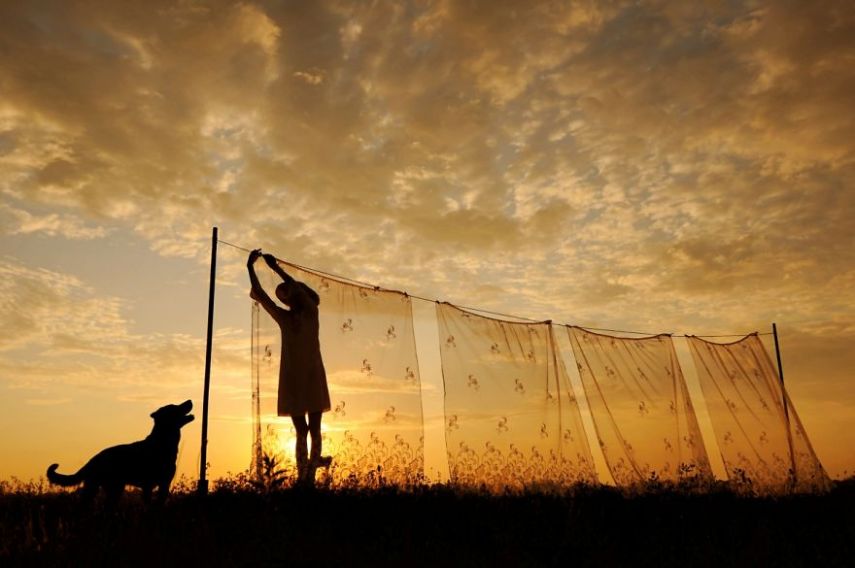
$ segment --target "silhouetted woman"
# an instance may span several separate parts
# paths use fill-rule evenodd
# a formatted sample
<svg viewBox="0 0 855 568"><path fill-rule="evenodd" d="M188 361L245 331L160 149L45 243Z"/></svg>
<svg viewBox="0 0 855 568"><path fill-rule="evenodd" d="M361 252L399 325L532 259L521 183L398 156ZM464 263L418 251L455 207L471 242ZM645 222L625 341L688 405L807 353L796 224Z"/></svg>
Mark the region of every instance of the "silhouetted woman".
<svg viewBox="0 0 855 568"><path fill-rule="evenodd" d="M314 483L314 473L318 467L329 467L332 457L322 455L321 421L323 412L330 410L331 406L325 371L320 350L318 308L320 301L318 294L307 285L294 279L283 270L271 254L262 255L260 250L254 250L249 255L247 266L252 287L250 294L276 321L281 331L281 346L277 412L279 416L291 416L297 435L295 451L299 482ZM269 267L284 280L275 288L275 295L288 309L281 308L269 297L260 284L253 266L260 255ZM311 435L311 457L308 452L307 437Z"/></svg>

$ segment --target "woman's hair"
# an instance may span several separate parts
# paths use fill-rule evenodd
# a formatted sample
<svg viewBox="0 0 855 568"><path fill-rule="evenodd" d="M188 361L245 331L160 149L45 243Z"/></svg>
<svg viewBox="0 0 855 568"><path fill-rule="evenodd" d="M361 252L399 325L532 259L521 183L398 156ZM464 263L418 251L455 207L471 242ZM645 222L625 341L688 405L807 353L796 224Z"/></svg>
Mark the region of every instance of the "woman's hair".
<svg viewBox="0 0 855 568"><path fill-rule="evenodd" d="M320 297L311 287L306 284L302 282L298 282L298 283L312 300L315 305L319 305L320 301Z"/></svg>
<svg viewBox="0 0 855 568"><path fill-rule="evenodd" d="M309 286L302 282L294 281L295 284L300 286L309 298L313 301L316 306L320 304L320 296ZM284 295L285 298L292 298L291 287L290 283L282 282L276 288L276 296L281 299Z"/></svg>

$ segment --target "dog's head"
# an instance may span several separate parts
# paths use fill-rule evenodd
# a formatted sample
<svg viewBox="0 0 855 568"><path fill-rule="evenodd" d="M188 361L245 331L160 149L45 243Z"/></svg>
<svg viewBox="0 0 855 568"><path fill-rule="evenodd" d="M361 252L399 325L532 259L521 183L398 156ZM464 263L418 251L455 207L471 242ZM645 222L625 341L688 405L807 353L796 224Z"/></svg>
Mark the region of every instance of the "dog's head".
<svg viewBox="0 0 855 568"><path fill-rule="evenodd" d="M192 410L192 401L188 400L178 405L171 404L160 408L150 415L154 420L156 425L179 429L188 423L194 420L194 416L188 413Z"/></svg>

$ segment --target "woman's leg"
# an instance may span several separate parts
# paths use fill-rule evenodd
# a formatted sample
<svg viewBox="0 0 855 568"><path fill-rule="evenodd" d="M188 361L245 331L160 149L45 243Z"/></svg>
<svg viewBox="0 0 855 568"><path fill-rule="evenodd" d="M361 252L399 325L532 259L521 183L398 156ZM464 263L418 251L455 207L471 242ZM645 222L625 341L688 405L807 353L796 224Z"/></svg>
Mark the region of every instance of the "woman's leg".
<svg viewBox="0 0 855 568"><path fill-rule="evenodd" d="M322 412L314 412L309 414L309 427L312 441L311 456L310 463L316 467L324 467L328 468L331 464L332 460L331 456L322 456L322 437L321 428Z"/></svg>
<svg viewBox="0 0 855 568"><path fill-rule="evenodd" d="M311 437L311 460L314 464L318 462L322 453L322 437L321 430L322 412L312 412L308 414L309 420L308 427Z"/></svg>
<svg viewBox="0 0 855 568"><path fill-rule="evenodd" d="M297 463L297 467L298 481L303 481L306 476L308 465L308 450L307 437L309 433L309 426L304 415L291 416L296 433L295 452L295 456Z"/></svg>

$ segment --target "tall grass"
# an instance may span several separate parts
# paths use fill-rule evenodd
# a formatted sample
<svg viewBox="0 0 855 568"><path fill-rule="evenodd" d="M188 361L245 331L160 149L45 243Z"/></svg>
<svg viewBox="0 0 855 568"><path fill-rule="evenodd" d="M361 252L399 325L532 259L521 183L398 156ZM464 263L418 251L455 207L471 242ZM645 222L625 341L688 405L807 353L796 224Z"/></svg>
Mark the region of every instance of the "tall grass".
<svg viewBox="0 0 855 568"><path fill-rule="evenodd" d="M85 566L106 565L209 565L216 566L329 564L387 566L437 565L624 566L802 565L851 566L855 551L855 478L836 483L829 494L780 497L747 497L720 483L703 489L653 484L642 491L621 491L603 486L534 487L498 495L485 488L462 489L439 484L414 485L404 488L381 484L373 488L340 486L310 490L288 487L287 482L262 486L243 473L218 480L207 497L196 495L189 479L177 480L172 497L162 506L144 504L138 492L129 491L114 510L105 510L102 500L86 506L74 491L52 489L42 481L24 483L17 481L0 482L0 566L29 565Z"/></svg>

